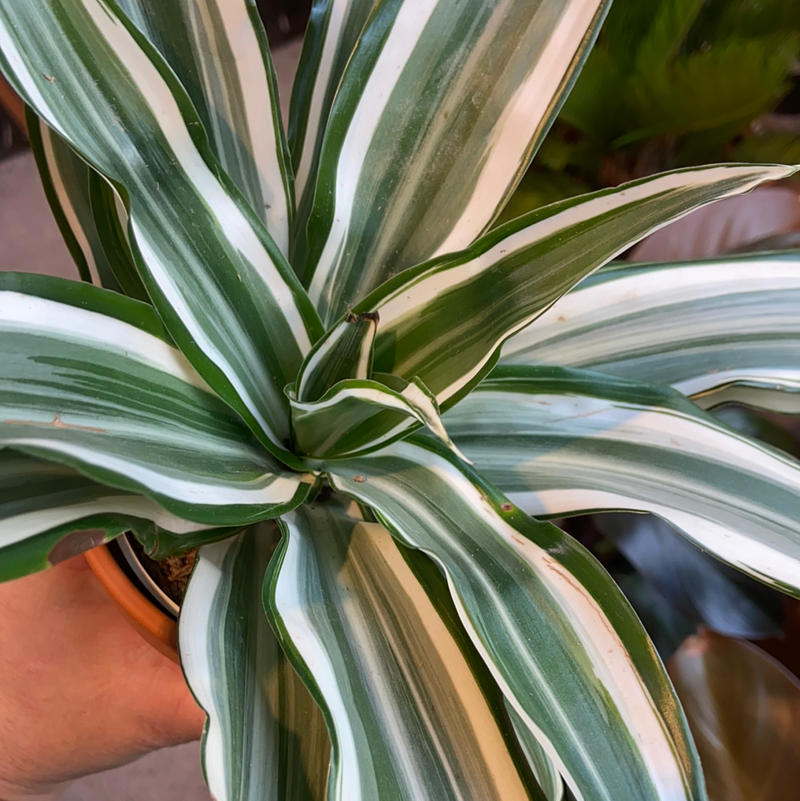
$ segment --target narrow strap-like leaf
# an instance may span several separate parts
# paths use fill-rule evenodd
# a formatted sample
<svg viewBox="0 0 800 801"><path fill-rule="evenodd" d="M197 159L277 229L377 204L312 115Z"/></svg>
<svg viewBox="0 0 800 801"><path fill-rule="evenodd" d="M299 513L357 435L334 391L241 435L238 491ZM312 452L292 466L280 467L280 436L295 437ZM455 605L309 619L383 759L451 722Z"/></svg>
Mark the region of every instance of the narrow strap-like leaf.
<svg viewBox="0 0 800 801"><path fill-rule="evenodd" d="M273 516L303 500L310 486L297 474L288 474L260 445L243 422L208 387L179 351L159 337L151 308L105 290L78 283L37 276L5 274L0 279L0 444L36 453L73 466L97 480L125 490L147 494L181 517L216 525L236 525ZM153 322L152 329L134 324L135 315ZM25 288L31 295L14 291L14 286ZM61 303L48 296L61 296Z"/></svg>
<svg viewBox="0 0 800 801"><path fill-rule="evenodd" d="M72 148L63 138L27 107L26 118L28 136L47 198L66 245L72 256L83 280L116 291L121 291L112 268L107 260L94 214L91 206L89 176L92 169Z"/></svg>
<svg viewBox="0 0 800 801"><path fill-rule="evenodd" d="M117 0L121 8L159 51L177 75L189 95L209 137L209 143L220 163L261 220L284 255L288 255L289 233L293 209L293 185L288 153L281 119L277 84L265 32L254 0Z"/></svg>
<svg viewBox="0 0 800 801"><path fill-rule="evenodd" d="M529 763L542 789L547 801L563 801L565 789L563 781L554 764L544 749L525 723L524 719L517 713L512 704L506 700L505 702L508 714Z"/></svg>
<svg viewBox="0 0 800 801"><path fill-rule="evenodd" d="M69 467L10 450L0 450L0 581L14 579L43 569L110 540L125 531L146 527L148 531L169 530L175 537L203 531L209 527L180 519L149 498L101 485Z"/></svg>
<svg viewBox="0 0 800 801"><path fill-rule="evenodd" d="M301 369L297 383L297 398L304 402L319 400L324 394L340 381L348 379L367 379L371 377L372 365L372 350L379 317L375 314L349 315L309 353Z"/></svg>
<svg viewBox="0 0 800 801"><path fill-rule="evenodd" d="M348 458L375 450L406 435L421 425L425 425L450 448L454 447L441 420L436 400L422 383L417 380L409 382L387 375L394 387L388 386L375 380L348 380L339 382L318 401L312 403L297 401L290 393L293 427L296 444L302 452L315 459L335 459Z"/></svg>
<svg viewBox="0 0 800 801"><path fill-rule="evenodd" d="M321 148L331 107L343 72L370 12L375 4L375 0L314 0L292 92L288 126L288 137L295 173L297 204L295 227L298 239L306 236L305 228L312 205Z"/></svg>
<svg viewBox="0 0 800 801"><path fill-rule="evenodd" d="M125 16L102 0L35 0L0 5L0 32L5 48L0 60L15 87L31 106L83 156L121 189L130 214L129 235L147 291L170 332L195 367L226 401L235 407L273 452L282 454L289 431L288 405L282 389L295 378L303 359L320 331L317 316L279 249L217 163L191 101L164 60Z"/></svg>
<svg viewBox="0 0 800 801"><path fill-rule="evenodd" d="M319 709L284 655L264 612L262 601L264 576L278 538L276 525L262 524L225 541L201 547L179 615L179 645L182 666L191 690L208 716L202 743L204 773L210 790L216 801L325 801L330 745L324 720Z"/></svg>
<svg viewBox="0 0 800 801"><path fill-rule="evenodd" d="M373 357L373 369L410 380L417 375L446 409L466 393L491 369L501 343L527 326L577 283L641 237L669 221L720 198L745 192L762 182L791 174L794 168L775 166L717 166L667 173L558 203L517 219L488 234L466 251L415 267L385 284L353 309L354 313L378 312L380 316Z"/></svg>
<svg viewBox="0 0 800 801"><path fill-rule="evenodd" d="M377 454L342 463L329 477L335 488L372 507L401 541L432 556L445 570L461 620L506 695L580 801L670 801L705 798L699 764L683 716L668 679L640 622L611 578L586 550L556 527L530 518L437 442L414 438L392 445Z"/></svg>
<svg viewBox="0 0 800 801"><path fill-rule="evenodd" d="M705 407L738 398L777 410L800 412L800 255L793 253L737 257L713 261L657 265L613 265L563 297L530 327L506 341L500 364L555 365L587 368L646 382L670 384Z"/></svg>
<svg viewBox="0 0 800 801"><path fill-rule="evenodd" d="M466 247L487 228L508 199L553 120L609 5L607 0L421 0L383 0L377 4L344 73L330 116L321 153L313 210L308 226L309 249L304 277L323 320L328 323L392 275L432 257Z"/></svg>
<svg viewBox="0 0 800 801"><path fill-rule="evenodd" d="M285 650L325 710L331 732L333 751L328 801L376 801L380 799L436 799L440 801L508 801L531 798L503 733L503 705L481 685L479 656L461 646L389 534L381 525L363 523L359 516L333 503L301 508L284 518L285 536L269 582L266 601Z"/></svg>
<svg viewBox="0 0 800 801"><path fill-rule="evenodd" d="M569 369L509 367L483 383L476 392L444 417L452 436L488 479L501 488L512 501L531 514L556 517L580 512L604 510L646 511L659 515L713 556L776 588L800 596L800 465L793 459L734 431L705 413L675 391L596 373Z"/></svg>

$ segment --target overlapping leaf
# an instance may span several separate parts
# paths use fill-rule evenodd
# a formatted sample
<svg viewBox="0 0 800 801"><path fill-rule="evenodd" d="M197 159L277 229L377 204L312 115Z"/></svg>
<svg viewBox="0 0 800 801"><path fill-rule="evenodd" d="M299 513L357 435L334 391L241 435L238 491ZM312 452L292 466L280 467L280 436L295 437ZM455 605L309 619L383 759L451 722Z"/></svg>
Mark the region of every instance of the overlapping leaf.
<svg viewBox="0 0 800 801"><path fill-rule="evenodd" d="M283 454L288 428L288 406L282 389L295 375L319 330L317 317L280 251L217 163L191 101L163 59L124 16L101 0L36 0L0 5L0 60L14 86L33 108L87 160L121 188L130 215L129 230L139 269L149 294L173 337L193 364L223 398L237 408L272 451Z"/></svg>
<svg viewBox="0 0 800 801"><path fill-rule="evenodd" d="M672 390L590 372L558 368L507 367L497 373L444 418L452 437L487 478L499 486L515 503L531 514L554 517L603 509L648 511L665 519L703 549L732 566L783 591L800 596L800 466L795 460L730 429Z"/></svg>
<svg viewBox="0 0 800 801"><path fill-rule="evenodd" d="M707 406L737 399L783 411L800 412L800 258L796 253L728 258L716 261L663 265L613 265L563 297L530 328L514 336L504 345L501 364L557 365L587 368L647 382L670 384Z"/></svg>
<svg viewBox="0 0 800 801"><path fill-rule="evenodd" d="M14 579L48 567L107 541L128 530L146 531L169 530L176 538L204 530L207 526L180 519L149 498L99 484L68 467L14 451L0 449L0 581Z"/></svg>
<svg viewBox="0 0 800 801"><path fill-rule="evenodd" d="M159 51L177 75L189 96L209 137L209 144L222 166L261 220L284 255L288 255L289 233L294 202L291 170L280 114L277 85L266 37L255 3L250 0L118 0L120 7Z"/></svg>
<svg viewBox="0 0 800 801"><path fill-rule="evenodd" d="M490 4L477 0L385 0L377 3L343 75L331 111L322 148L313 209L308 226L308 252L303 254L305 281L326 325L330 323L389 276L434 256L466 247L492 222L515 187L558 110L608 7L606 0L502 0Z"/></svg>
<svg viewBox="0 0 800 801"><path fill-rule="evenodd" d="M285 517L285 534L271 578L266 601L285 648L323 706L332 732L333 750L328 796L329 801L388 799L519 799L542 798L515 765L515 747L508 739L501 698L477 657L427 594L445 590L440 575L435 585L425 585L382 525L364 523L356 509L349 513L340 505L329 503L313 507L305 506Z"/></svg>
<svg viewBox="0 0 800 801"><path fill-rule="evenodd" d="M717 166L668 173L555 204L511 222L483 237L467 250L411 269L382 286L352 310L356 313L378 312L380 319L374 345L373 369L410 380L419 376L445 409L462 397L492 368L500 345L514 333L522 330L583 278L649 232L690 211L724 197L745 192L764 181L793 173L793 167Z"/></svg>
<svg viewBox="0 0 800 801"><path fill-rule="evenodd" d="M236 525L272 516L302 501L310 486L297 474L288 474L263 450L241 420L209 388L177 349L170 344L151 307L87 285L42 277L11 274L0 275L0 331L4 352L0 389L0 444L44 455L77 468L97 480L127 491L145 493L182 517L213 525Z"/></svg>
<svg viewBox="0 0 800 801"><path fill-rule="evenodd" d="M697 759L683 716L661 665L639 621L610 577L577 542L551 525L530 519L437 442L412 438L375 454L339 464L329 476L334 487L371 506L401 541L432 556L445 571L462 622L507 697L569 785L576 798L609 801L644 801L648 799L706 799Z"/></svg>
<svg viewBox="0 0 800 801"><path fill-rule="evenodd" d="M193 693L208 716L202 745L204 771L210 790L216 801L324 801L330 744L321 712L285 657L262 608L263 579L278 538L275 524L260 524L224 542L202 546L181 609L179 621L179 643L182 666Z"/></svg>

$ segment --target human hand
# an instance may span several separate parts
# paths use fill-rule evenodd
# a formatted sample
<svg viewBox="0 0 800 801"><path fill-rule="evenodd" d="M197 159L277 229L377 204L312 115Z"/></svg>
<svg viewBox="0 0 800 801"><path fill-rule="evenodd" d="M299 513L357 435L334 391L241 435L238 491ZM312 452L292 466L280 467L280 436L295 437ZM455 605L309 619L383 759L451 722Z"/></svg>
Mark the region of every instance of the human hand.
<svg viewBox="0 0 800 801"><path fill-rule="evenodd" d="M152 750L199 738L204 717L185 684L180 668L149 646L127 622L89 568L82 555L40 573L0 585L0 800L9 801L47 795L74 778L128 762Z"/></svg>

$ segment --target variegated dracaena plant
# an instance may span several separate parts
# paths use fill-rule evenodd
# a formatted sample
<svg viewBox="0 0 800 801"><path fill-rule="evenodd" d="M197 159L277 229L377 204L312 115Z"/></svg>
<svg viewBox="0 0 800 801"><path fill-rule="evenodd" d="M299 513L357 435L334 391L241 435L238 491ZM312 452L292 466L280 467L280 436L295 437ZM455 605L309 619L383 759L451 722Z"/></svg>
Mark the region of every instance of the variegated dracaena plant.
<svg viewBox="0 0 800 801"><path fill-rule="evenodd" d="M31 108L30 134L50 200L86 283L5 273L0 288L0 575L7 580L47 566L53 554L76 550L129 529L156 555L201 546L179 620L181 658L189 684L209 717L203 745L206 780L219 801L424 799L648 801L706 798L697 754L670 682L644 630L616 585L588 552L544 518L607 508L654 512L716 557L791 594L800 595L800 469L794 461L726 427L703 410L726 400L800 412L800 258L769 256L695 264L598 268L656 228L710 202L793 173L785 166L717 166L672 172L556 204L490 230L562 103L608 8L600 0L316 0L284 135L266 37L249 0L0 0L2 70Z"/></svg>

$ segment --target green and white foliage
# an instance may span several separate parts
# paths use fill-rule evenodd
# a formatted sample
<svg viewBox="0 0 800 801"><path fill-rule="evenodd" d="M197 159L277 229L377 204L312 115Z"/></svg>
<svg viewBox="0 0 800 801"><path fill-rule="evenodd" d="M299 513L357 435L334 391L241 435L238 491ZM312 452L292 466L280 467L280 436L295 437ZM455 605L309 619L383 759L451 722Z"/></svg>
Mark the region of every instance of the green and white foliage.
<svg viewBox="0 0 800 801"><path fill-rule="evenodd" d="M552 205L489 231L566 97L610 6L603 0L316 0L284 136L267 42L252 0L0 0L0 67L30 108L31 138L49 200L85 283L13 274L0 278L0 581L37 571L131 529L154 556L201 548L179 619L181 657L188 682L209 717L202 749L207 780L217 801L457 800L706 801L702 770L682 708L646 632L614 581L587 549L543 518L607 509L653 512L717 559L777 589L800 595L800 469L795 461L712 418L701 408L732 400L798 412L799 259L780 254L680 265L603 266L649 233L700 207L795 172L781 165L720 165L667 173Z"/></svg>

